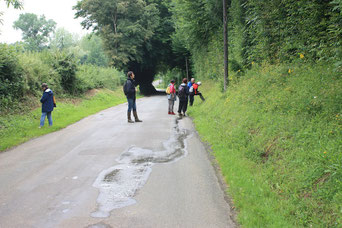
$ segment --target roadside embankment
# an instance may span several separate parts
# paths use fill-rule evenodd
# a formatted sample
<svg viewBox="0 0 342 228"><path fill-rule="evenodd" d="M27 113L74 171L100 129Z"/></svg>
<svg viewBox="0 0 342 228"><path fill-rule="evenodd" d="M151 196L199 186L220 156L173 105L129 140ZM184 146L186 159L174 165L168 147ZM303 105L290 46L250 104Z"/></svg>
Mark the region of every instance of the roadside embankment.
<svg viewBox="0 0 342 228"><path fill-rule="evenodd" d="M342 86L340 74L324 66L311 66L307 65L297 66L270 66L266 65L253 68L244 75L232 82L226 94L222 93L220 85L211 81L206 81L200 89L207 100L203 104L199 99L195 99L195 105L189 110L189 114L193 119L200 136L211 145L212 150L221 168L222 172L229 187L229 192L238 211L238 221L244 227L300 227L304 226L323 227L338 227L342 222L342 130Z"/></svg>

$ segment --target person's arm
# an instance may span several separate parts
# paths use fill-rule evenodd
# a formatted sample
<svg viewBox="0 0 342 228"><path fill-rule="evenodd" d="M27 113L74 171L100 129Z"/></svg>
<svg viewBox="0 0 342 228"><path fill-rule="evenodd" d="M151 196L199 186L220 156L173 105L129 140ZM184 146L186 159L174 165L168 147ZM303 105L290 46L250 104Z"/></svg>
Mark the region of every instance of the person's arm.
<svg viewBox="0 0 342 228"><path fill-rule="evenodd" d="M48 96L47 93L44 92L42 98L40 100L41 103L43 103L47 100Z"/></svg>
<svg viewBox="0 0 342 228"><path fill-rule="evenodd" d="M133 83L134 82L128 81L127 85L128 83L128 89L129 87L128 92L130 94L134 94L135 92L135 87Z"/></svg>

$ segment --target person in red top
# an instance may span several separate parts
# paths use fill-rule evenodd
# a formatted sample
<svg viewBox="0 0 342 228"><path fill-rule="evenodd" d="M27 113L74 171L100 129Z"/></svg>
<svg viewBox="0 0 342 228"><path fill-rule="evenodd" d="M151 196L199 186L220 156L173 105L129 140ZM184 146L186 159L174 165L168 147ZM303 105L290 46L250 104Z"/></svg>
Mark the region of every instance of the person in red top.
<svg viewBox="0 0 342 228"><path fill-rule="evenodd" d="M199 95L202 101L205 101L205 99L202 94L199 90L200 89L198 89L201 84L201 82L196 82L198 83L195 83L192 85L193 89L193 94L196 95L194 96Z"/></svg>
<svg viewBox="0 0 342 228"><path fill-rule="evenodd" d="M173 115L175 115L174 110L173 112L174 107L174 103L176 99L175 81L176 80L171 80L169 86L167 87L170 87L170 94L168 94L168 104L169 102L168 110L168 114Z"/></svg>

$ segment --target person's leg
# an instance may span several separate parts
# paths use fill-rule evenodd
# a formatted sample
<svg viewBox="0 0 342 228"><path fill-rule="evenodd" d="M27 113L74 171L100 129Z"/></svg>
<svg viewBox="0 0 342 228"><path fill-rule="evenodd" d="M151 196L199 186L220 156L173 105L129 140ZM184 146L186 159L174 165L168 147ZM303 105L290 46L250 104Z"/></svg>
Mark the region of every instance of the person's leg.
<svg viewBox="0 0 342 228"><path fill-rule="evenodd" d="M178 114L181 115L182 107L183 107L183 103L180 99L179 101Z"/></svg>
<svg viewBox="0 0 342 228"><path fill-rule="evenodd" d="M131 112L133 108L133 99L127 99L128 103L128 108L127 115L128 123L133 123L133 121L131 119Z"/></svg>
<svg viewBox="0 0 342 228"><path fill-rule="evenodd" d="M46 112L42 112L41 118L40 121L40 127L43 127L44 126L45 118L47 114Z"/></svg>
<svg viewBox="0 0 342 228"><path fill-rule="evenodd" d="M47 119L48 117L49 126L52 126L53 124L51 112L47 112Z"/></svg>
<svg viewBox="0 0 342 228"><path fill-rule="evenodd" d="M168 114L171 114L172 110L171 112L172 103L172 100L169 99L168 102Z"/></svg>
<svg viewBox="0 0 342 228"><path fill-rule="evenodd" d="M138 117L136 107L136 100L134 100L133 103L133 113L135 120L135 122L142 122Z"/></svg>
<svg viewBox="0 0 342 228"><path fill-rule="evenodd" d="M183 108L183 112L184 116L185 116L187 109L188 102L187 100L184 104Z"/></svg>
<svg viewBox="0 0 342 228"><path fill-rule="evenodd" d="M199 93L199 95L202 101L205 101L205 99L201 93Z"/></svg>
<svg viewBox="0 0 342 228"><path fill-rule="evenodd" d="M194 101L194 95L191 95L189 96L190 100L190 106L192 106Z"/></svg>
<svg viewBox="0 0 342 228"><path fill-rule="evenodd" d="M175 100L172 100L171 105L171 114L175 115L173 114L175 114L174 111L174 106Z"/></svg>

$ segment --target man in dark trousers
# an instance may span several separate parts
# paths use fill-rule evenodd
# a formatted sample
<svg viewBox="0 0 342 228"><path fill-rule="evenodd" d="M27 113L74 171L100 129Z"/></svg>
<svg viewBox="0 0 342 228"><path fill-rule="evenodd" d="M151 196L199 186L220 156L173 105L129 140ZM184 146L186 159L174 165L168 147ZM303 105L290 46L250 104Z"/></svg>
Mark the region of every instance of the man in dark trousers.
<svg viewBox="0 0 342 228"><path fill-rule="evenodd" d="M179 103L178 113L181 118L182 115L182 111L184 116L186 116L186 114L188 101L189 91L187 85L187 80L185 77L182 81L182 83L179 87L178 91Z"/></svg>
<svg viewBox="0 0 342 228"><path fill-rule="evenodd" d="M49 86L45 83L42 84L43 95L40 101L42 104L42 115L40 120L40 124L39 128L43 127L44 125L46 115L47 116L49 124L49 126L52 126L53 122L52 123L52 118L51 113L56 105L56 104L52 90L47 87Z"/></svg>
<svg viewBox="0 0 342 228"><path fill-rule="evenodd" d="M133 113L135 120L135 122L143 122L138 118L137 114L136 105L136 91L134 79L135 76L133 72L131 71L130 70L127 74L127 80L125 84L123 89L125 94L127 98L128 104L128 110L127 115L128 123L134 123L131 118L131 112L133 109Z"/></svg>
<svg viewBox="0 0 342 228"><path fill-rule="evenodd" d="M193 90L192 87L195 82L195 78L190 78L192 79L188 82L187 87L188 85L189 95L189 102L190 106L192 106L194 101L194 92L190 90Z"/></svg>

